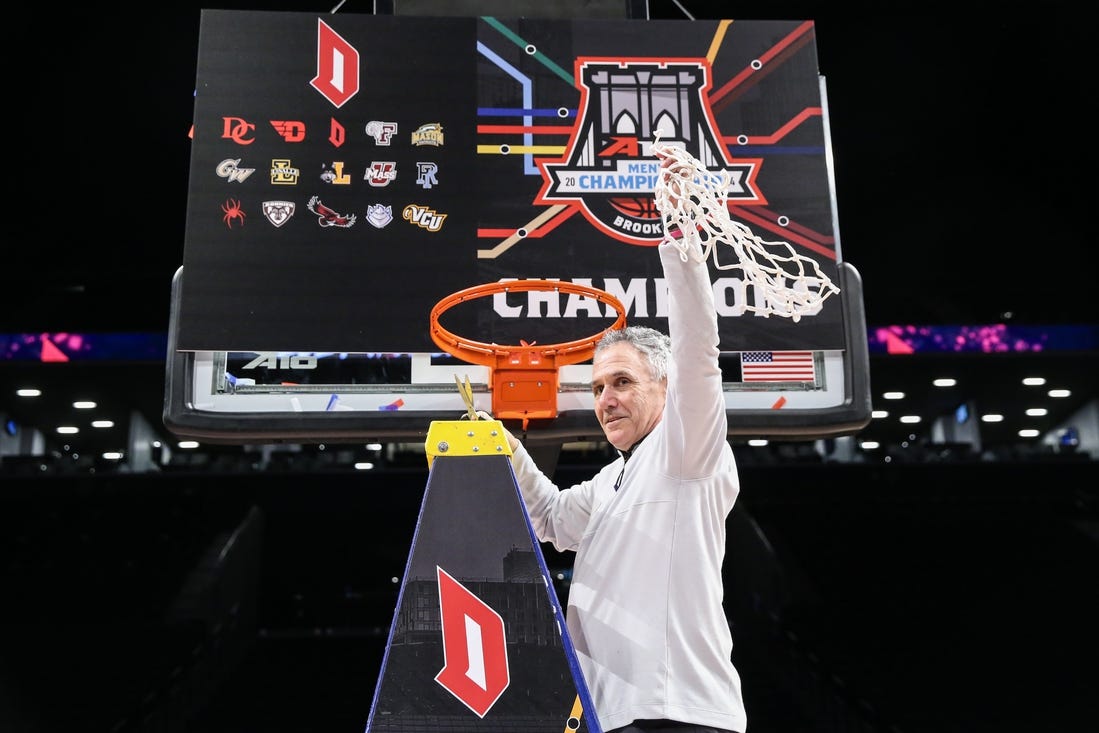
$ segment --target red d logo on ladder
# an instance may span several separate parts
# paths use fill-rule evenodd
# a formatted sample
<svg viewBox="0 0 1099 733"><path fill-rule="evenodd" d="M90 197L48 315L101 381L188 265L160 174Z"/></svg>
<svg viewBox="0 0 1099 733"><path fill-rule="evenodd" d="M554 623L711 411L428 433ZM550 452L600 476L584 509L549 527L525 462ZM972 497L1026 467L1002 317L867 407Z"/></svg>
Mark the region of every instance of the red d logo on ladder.
<svg viewBox="0 0 1099 733"><path fill-rule="evenodd" d="M510 684L504 625L501 616L441 568L437 566L444 658L444 666L434 679L480 717L484 717Z"/></svg>

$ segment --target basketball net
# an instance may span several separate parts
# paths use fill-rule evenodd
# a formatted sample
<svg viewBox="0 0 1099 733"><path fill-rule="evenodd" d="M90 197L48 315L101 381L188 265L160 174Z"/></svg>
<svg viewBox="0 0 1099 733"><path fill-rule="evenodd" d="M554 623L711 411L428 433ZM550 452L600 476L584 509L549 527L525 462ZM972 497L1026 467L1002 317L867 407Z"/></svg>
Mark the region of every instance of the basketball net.
<svg viewBox="0 0 1099 733"><path fill-rule="evenodd" d="M727 200L731 179L727 171L708 171L701 162L679 147L661 144L657 134L652 151L665 160L654 191L655 204L663 220L665 242L677 248L683 261L704 262L712 257L717 270L741 270L746 284L754 286L762 297L761 302L745 304L745 310L764 316L776 315L798 321L802 316L817 314L828 297L839 292L839 288L822 272L816 260L797 253L787 241L764 241L742 223L732 220L728 210ZM722 263L719 258L718 243L724 243L733 249L736 262Z"/></svg>

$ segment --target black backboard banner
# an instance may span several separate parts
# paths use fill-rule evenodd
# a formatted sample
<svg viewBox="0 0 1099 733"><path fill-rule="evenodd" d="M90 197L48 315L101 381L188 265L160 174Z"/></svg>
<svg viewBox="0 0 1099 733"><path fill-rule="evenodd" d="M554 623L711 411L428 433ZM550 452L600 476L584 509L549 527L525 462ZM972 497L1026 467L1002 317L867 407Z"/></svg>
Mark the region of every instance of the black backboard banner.
<svg viewBox="0 0 1099 733"><path fill-rule="evenodd" d="M431 733L435 731L484 731L601 733L542 554L526 517L507 455L455 455L433 459L406 570L367 725L367 733Z"/></svg>
<svg viewBox="0 0 1099 733"><path fill-rule="evenodd" d="M429 315L436 302L458 290L504 279L560 279L605 289L627 305L627 323L665 328L666 298L655 248L662 236L652 197L656 166L650 147L658 130L714 169L731 174L730 214L764 240L789 242L799 254L814 258L835 283L840 256L833 205L827 124L812 21L683 21L444 18L203 10L201 19L188 209L177 349L191 351L436 352L429 336ZM605 329L615 317L584 297L527 293L495 296L448 314L447 329L480 342L545 344L585 337ZM720 318L722 350L844 349L841 298L829 298L820 313L795 321L743 313L754 290L715 264L711 269ZM719 260L733 261L732 248L719 248Z"/></svg>

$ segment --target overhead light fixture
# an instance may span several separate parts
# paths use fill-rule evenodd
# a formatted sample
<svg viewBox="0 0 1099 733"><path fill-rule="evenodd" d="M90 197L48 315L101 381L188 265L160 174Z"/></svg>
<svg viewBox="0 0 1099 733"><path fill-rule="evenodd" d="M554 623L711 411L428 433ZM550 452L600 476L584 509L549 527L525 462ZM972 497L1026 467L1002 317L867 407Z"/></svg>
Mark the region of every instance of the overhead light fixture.
<svg viewBox="0 0 1099 733"><path fill-rule="evenodd" d="M904 415L899 418L900 422L906 424L911 424L920 423L922 419L919 415Z"/></svg>
<svg viewBox="0 0 1099 733"><path fill-rule="evenodd" d="M1025 412L1026 415L1030 417L1040 417L1048 415L1048 410L1045 408L1028 408Z"/></svg>
<svg viewBox="0 0 1099 733"><path fill-rule="evenodd" d="M887 418L889 415L888 411L882 410L873 410L870 416L874 419L880 419Z"/></svg>
<svg viewBox="0 0 1099 733"><path fill-rule="evenodd" d="M36 388L22 388L17 390L16 395L22 397L36 397L41 396L42 392Z"/></svg>
<svg viewBox="0 0 1099 733"><path fill-rule="evenodd" d="M1052 389L1047 392L1048 396L1052 398L1065 398L1071 396L1071 390L1065 389Z"/></svg>
<svg viewBox="0 0 1099 733"><path fill-rule="evenodd" d="M75 409L93 409L97 407L97 403L93 401L87 400L83 400L81 401L77 401L72 404Z"/></svg>
<svg viewBox="0 0 1099 733"><path fill-rule="evenodd" d="M1004 418L1003 414L992 413L988 413L981 416L981 421L988 423L996 423L1003 422Z"/></svg>
<svg viewBox="0 0 1099 733"><path fill-rule="evenodd" d="M952 378L938 378L932 381L935 387L952 387L956 385L956 379Z"/></svg>
<svg viewBox="0 0 1099 733"><path fill-rule="evenodd" d="M1040 431L1036 429L1020 429L1017 433L1019 437L1027 438L1031 438L1036 437L1040 435Z"/></svg>
<svg viewBox="0 0 1099 733"><path fill-rule="evenodd" d="M883 398L887 400L897 400L905 398L905 393L901 391L889 391L884 393L883 394Z"/></svg>
<svg viewBox="0 0 1099 733"><path fill-rule="evenodd" d="M1026 386L1041 386L1045 384L1046 380L1042 377L1027 377L1022 380L1022 384Z"/></svg>
<svg viewBox="0 0 1099 733"><path fill-rule="evenodd" d="M75 426L60 426L55 429L58 434L64 434L66 435L79 433L79 428Z"/></svg>

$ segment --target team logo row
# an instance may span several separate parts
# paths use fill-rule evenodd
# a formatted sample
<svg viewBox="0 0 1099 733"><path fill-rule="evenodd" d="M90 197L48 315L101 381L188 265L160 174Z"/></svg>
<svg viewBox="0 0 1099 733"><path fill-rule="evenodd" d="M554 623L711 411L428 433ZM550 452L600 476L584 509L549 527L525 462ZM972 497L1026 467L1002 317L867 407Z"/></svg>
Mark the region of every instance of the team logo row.
<svg viewBox="0 0 1099 733"><path fill-rule="evenodd" d="M358 222L358 214L341 212L323 203L321 197L314 195L307 201L306 208L315 217L320 228L350 228ZM440 231L448 215L425 205L409 203L401 211L401 219L430 232ZM261 211L265 219L276 228L281 227L297 214L298 206L295 202L286 200L269 200L261 202ZM221 205L223 223L231 230L245 226L250 214L239 199L229 198ZM372 204L367 207L365 220L377 229L383 229L394 220L393 206L388 204Z"/></svg>
<svg viewBox="0 0 1099 733"><path fill-rule="evenodd" d="M226 115L222 120L222 139L229 140L239 145L250 145L258 139L259 129L264 126L240 117ZM443 125L437 122L420 124L410 132L410 145L417 147L443 147L445 140ZM298 120L269 120L269 125L282 141L288 143L303 143L311 133L305 122ZM377 146L391 146L399 137L399 126L397 122L376 120L370 120L363 129L367 137L372 138ZM341 147L347 140L347 128L335 118L331 118L328 125L327 141L336 147Z"/></svg>
<svg viewBox="0 0 1099 733"><path fill-rule="evenodd" d="M371 161L361 176L343 161L333 161L320 164L319 180L331 185L351 185L354 180L363 180L373 187L385 187L396 180L398 175L398 165L396 161ZM301 169L293 164L291 159L272 159L268 174L271 185L297 185L302 176ZM217 176L231 183L242 183L252 177L257 169L242 164L243 158L226 158L217 165L215 171ZM432 161L415 161L415 183L424 189L431 189L439 185L439 165Z"/></svg>

